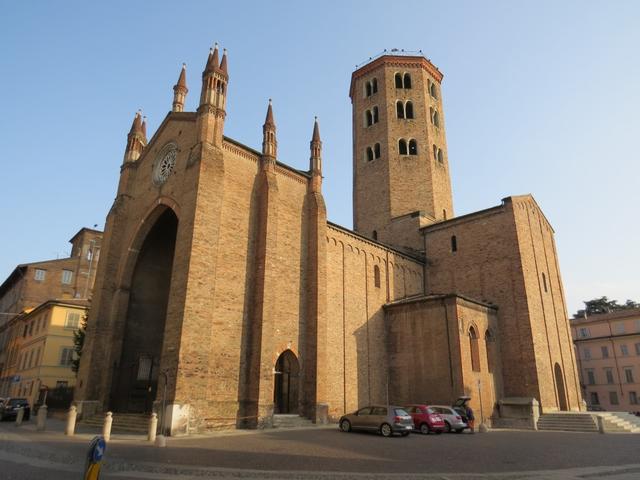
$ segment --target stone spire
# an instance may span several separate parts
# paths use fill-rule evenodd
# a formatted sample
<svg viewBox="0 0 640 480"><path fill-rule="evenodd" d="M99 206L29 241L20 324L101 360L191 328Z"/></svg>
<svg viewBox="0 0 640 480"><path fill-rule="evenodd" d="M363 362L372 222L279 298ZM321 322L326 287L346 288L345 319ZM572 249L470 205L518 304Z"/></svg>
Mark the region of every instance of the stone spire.
<svg viewBox="0 0 640 480"><path fill-rule="evenodd" d="M208 73L216 71L219 69L219 56L218 45L216 41L213 49L210 50L207 62L204 73Z"/></svg>
<svg viewBox="0 0 640 480"><path fill-rule="evenodd" d="M312 191L320 191L322 179L322 161L321 157L322 143L320 139L319 126L317 117L315 117L312 139L310 143L310 172L312 176Z"/></svg>
<svg viewBox="0 0 640 480"><path fill-rule="evenodd" d="M264 158L275 162L277 154L276 127L274 119L271 99L270 98L264 125L263 126L263 134L262 153Z"/></svg>
<svg viewBox="0 0 640 480"><path fill-rule="evenodd" d="M188 90L186 82L186 65L187 64L183 63L182 67L177 84L173 86L174 95L172 107L173 112L184 112L184 106Z"/></svg>
<svg viewBox="0 0 640 480"><path fill-rule="evenodd" d="M142 133L143 141L146 146L147 142L147 117L143 115L142 120L141 129Z"/></svg>
<svg viewBox="0 0 640 480"><path fill-rule="evenodd" d="M124 163L136 161L140 156L146 144L146 133L145 135L146 126L143 122L141 112L137 111L134 117L131 128L127 137L127 143L124 156Z"/></svg>
<svg viewBox="0 0 640 480"><path fill-rule="evenodd" d="M224 49L223 50L223 54L219 69L220 69L220 72L224 75L228 75L227 66L227 52L226 48Z"/></svg>
<svg viewBox="0 0 640 480"><path fill-rule="evenodd" d="M198 108L198 137L200 141L211 143L220 146L222 145L224 122L226 115L225 109L228 79L228 75L226 71L226 59L225 62L225 72L221 70L219 62L218 46L216 42L215 47L210 50L206 65L202 75L202 87L199 107Z"/></svg>

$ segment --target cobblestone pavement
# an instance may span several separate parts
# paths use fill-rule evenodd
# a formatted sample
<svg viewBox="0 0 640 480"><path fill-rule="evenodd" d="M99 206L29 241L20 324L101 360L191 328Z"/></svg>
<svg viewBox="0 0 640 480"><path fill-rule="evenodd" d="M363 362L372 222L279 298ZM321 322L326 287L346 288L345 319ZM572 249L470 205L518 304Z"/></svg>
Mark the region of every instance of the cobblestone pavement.
<svg viewBox="0 0 640 480"><path fill-rule="evenodd" d="M153 447L142 436L113 434L107 450L102 479L254 479L379 479L491 479L516 480L608 478L612 480L640 479L640 435L548 432L496 431L484 434L416 435L387 439L374 434L344 433L332 428L228 432L209 435L168 439L166 448ZM62 434L62 422L50 420L47 432L36 432L33 423L16 428L13 423L0 423L0 478L13 480L43 478L50 480L79 478L89 441L97 431L80 427L78 436L66 437Z"/></svg>

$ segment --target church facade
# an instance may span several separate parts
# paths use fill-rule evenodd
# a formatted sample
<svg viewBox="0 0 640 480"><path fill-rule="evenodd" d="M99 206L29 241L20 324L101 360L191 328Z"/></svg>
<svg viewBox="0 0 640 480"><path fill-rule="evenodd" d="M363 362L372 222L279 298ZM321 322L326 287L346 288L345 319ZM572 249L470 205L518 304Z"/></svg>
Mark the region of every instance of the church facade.
<svg viewBox="0 0 640 480"><path fill-rule="evenodd" d="M188 90L184 66L174 90L173 108L148 142L145 123L137 113L129 134L116 197L108 216L75 399L82 412L164 412L168 433L174 435L220 428L269 426L276 414L298 414L319 423L335 420L342 414L371 403L451 403L458 395L468 395L485 423L498 418L498 401L506 397L536 397L543 411L580 410L580 391L552 229L531 195L504 198L498 206L460 217L454 216L440 87L443 74L424 56L392 53L377 57L353 72L350 91L353 108L354 230L328 222L322 191L322 145L317 121L313 126L308 171L299 171L278 161L276 127L272 107L268 105L260 153L223 134L229 78L226 51L220 60L217 47L208 54L197 112L183 111Z"/></svg>

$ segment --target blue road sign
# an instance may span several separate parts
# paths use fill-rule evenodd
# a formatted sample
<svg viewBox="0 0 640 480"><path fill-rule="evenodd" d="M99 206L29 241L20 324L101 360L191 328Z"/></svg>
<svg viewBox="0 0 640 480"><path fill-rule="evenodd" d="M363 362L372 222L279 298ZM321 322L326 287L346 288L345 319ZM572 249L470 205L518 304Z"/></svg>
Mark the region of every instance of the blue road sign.
<svg viewBox="0 0 640 480"><path fill-rule="evenodd" d="M106 447L106 443L103 437L99 436L97 440L93 447L92 455L92 459L94 463L98 463L102 460Z"/></svg>

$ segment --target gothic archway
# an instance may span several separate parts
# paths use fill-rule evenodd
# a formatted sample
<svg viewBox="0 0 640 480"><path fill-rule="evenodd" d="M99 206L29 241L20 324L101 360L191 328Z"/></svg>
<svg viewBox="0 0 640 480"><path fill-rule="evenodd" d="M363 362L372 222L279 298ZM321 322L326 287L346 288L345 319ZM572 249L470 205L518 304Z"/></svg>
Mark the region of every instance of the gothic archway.
<svg viewBox="0 0 640 480"><path fill-rule="evenodd" d="M559 403L559 409L562 411L567 411L568 407L563 375L562 370L559 364L555 362L554 369L558 401Z"/></svg>
<svg viewBox="0 0 640 480"><path fill-rule="evenodd" d="M120 412L145 413L151 412L156 394L164 333L178 223L178 218L170 208L162 207L164 211L158 216L143 241L136 259L129 285L129 295L119 364L114 376L111 400L111 409Z"/></svg>
<svg viewBox="0 0 640 480"><path fill-rule="evenodd" d="M293 414L298 413L299 373L300 368L298 360L294 353L290 350L285 350L278 358L275 365L274 394L274 414Z"/></svg>

